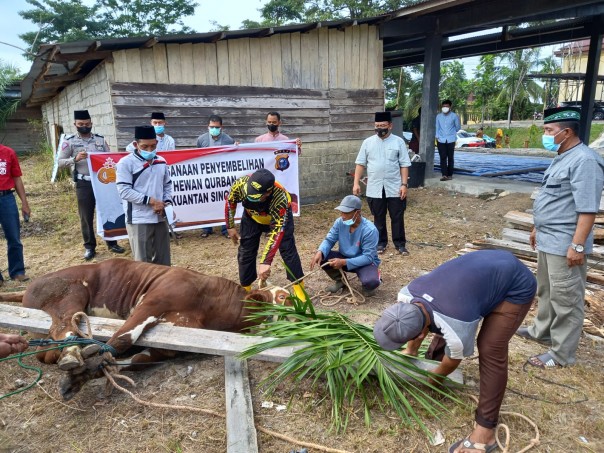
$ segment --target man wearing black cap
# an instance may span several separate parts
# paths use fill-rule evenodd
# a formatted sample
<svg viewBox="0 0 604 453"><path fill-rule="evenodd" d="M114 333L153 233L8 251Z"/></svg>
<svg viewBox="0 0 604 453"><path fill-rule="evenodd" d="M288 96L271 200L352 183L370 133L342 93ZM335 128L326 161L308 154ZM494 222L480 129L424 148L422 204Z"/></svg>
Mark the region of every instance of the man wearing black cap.
<svg viewBox="0 0 604 453"><path fill-rule="evenodd" d="M101 135L91 133L92 127L91 118L87 110L75 110L74 115L74 125L78 133L65 137L58 158L59 168L68 167L72 168L74 180L76 184L76 192L81 228L85 250L84 259L88 261L93 259L96 254L96 238L94 230L94 212L96 202L91 181L87 159L89 152L110 152L109 146ZM118 245L116 241L105 241L110 251L120 254L126 251Z"/></svg>
<svg viewBox="0 0 604 453"><path fill-rule="evenodd" d="M170 151L176 149L175 140L169 135L165 133L166 120L165 116L163 112L152 112L151 119L151 124L154 128L156 134L157 142L157 151Z"/></svg>
<svg viewBox="0 0 604 453"><path fill-rule="evenodd" d="M166 206L172 204L172 185L169 169L165 159L156 155L157 140L154 126L140 126L135 128L135 138L136 148L135 152L121 159L117 165L117 178L116 183L119 194L123 201L124 211L126 215L126 226L130 243L135 260L171 266L169 235L169 229L164 210Z"/></svg>
<svg viewBox="0 0 604 453"><path fill-rule="evenodd" d="M175 140L169 135L165 133L166 120L163 112L152 112L151 117L151 124L154 128L156 133L156 138L158 142L157 147L157 151L171 151L176 149ZM130 152L134 152L136 148L135 142L133 141L126 147L126 151Z"/></svg>
<svg viewBox="0 0 604 453"><path fill-rule="evenodd" d="M311 271L317 266L329 262L323 269L335 283L327 288L328 292L335 293L344 287L340 270L356 273L361 283L363 295L369 298L375 294L375 289L381 284L379 269L380 260L377 254L377 247L379 234L373 223L363 217L361 212L362 202L357 196L347 195L335 209L340 211L340 216L334 223L326 237L320 245L310 264ZM331 251L337 241L339 245L338 251Z"/></svg>
<svg viewBox="0 0 604 453"><path fill-rule="evenodd" d="M509 252L500 250L483 250L470 253L444 263L429 273L414 280L399 292L398 303L386 309L374 327L375 340L386 350L395 350L406 344L405 354L416 356L422 341L430 331L434 336L425 358L442 361L433 372L444 377L455 370L463 358L473 356L475 336L482 320L477 340L479 355L480 389L479 401L475 416L476 425L471 434L450 447L449 452L484 451L488 452L496 450L495 431L508 377L508 343L529 310L535 294L537 284L531 271Z"/></svg>
<svg viewBox="0 0 604 453"><path fill-rule="evenodd" d="M375 135L365 140L355 161L356 165L353 188L353 194L358 196L361 192L360 182L366 167L368 176L366 194L369 207L374 219L374 223L379 232L378 253L384 253L388 242L388 236L386 224L386 213L388 212L391 220L392 240L398 252L404 256L409 255L406 244L404 221L404 214L406 207L409 168L411 164L404 139L392 134L392 118L390 112L376 112L375 117Z"/></svg>
<svg viewBox="0 0 604 453"><path fill-rule="evenodd" d="M584 319L584 303L587 263L587 256L593 249L593 227L599 208L604 181L604 161L597 153L581 142L578 136L579 130L580 109L564 107L545 110L544 115L544 133L542 140L544 148L557 154L545 173L539 193L534 202L534 227L530 236L530 245L538 250L538 268L537 272L538 292L538 311L532 326L519 329L517 333L524 338L550 344L548 352L531 357L528 363L541 368L574 365Z"/></svg>
<svg viewBox="0 0 604 453"><path fill-rule="evenodd" d="M292 282L304 276L294 237L294 221L291 206L291 196L283 186L275 181L275 176L268 170L262 167L251 175L238 178L232 186L225 206L227 231L234 244L239 242L238 259L240 284L247 290L251 290L251 286L258 276L265 281L270 275L272 262L278 249L291 274L287 273L287 278ZM261 236L263 232L268 232L268 240L256 270L256 260ZM244 209L238 234L235 228L235 215L238 203L241 203ZM292 287L299 298L305 300L302 281Z"/></svg>

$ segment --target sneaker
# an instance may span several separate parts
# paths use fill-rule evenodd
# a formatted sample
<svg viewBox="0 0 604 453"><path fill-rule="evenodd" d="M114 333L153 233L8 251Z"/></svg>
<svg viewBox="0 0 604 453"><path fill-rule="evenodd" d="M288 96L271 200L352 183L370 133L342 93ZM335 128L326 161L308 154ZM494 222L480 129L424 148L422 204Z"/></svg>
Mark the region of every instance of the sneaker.
<svg viewBox="0 0 604 453"><path fill-rule="evenodd" d="M95 250L91 249L86 249L86 251L84 255L84 260L89 261L93 259L96 255L96 254Z"/></svg>
<svg viewBox="0 0 604 453"><path fill-rule="evenodd" d="M409 251L405 248L407 247L403 246L398 248L398 252L403 256L409 256Z"/></svg>
<svg viewBox="0 0 604 453"><path fill-rule="evenodd" d="M447 176L447 180L451 180L454 178L451 176Z"/></svg>
<svg viewBox="0 0 604 453"><path fill-rule="evenodd" d="M110 244L112 245L108 245L108 249L112 252L117 254L121 254L125 253L126 250L122 247L117 244Z"/></svg>
<svg viewBox="0 0 604 453"><path fill-rule="evenodd" d="M440 179L440 181L447 181L448 179L448 177L446 176L442 176Z"/></svg>
<svg viewBox="0 0 604 453"><path fill-rule="evenodd" d="M386 246L384 246L378 245L377 248L377 253L379 254L383 254L385 252Z"/></svg>
<svg viewBox="0 0 604 453"><path fill-rule="evenodd" d="M25 282L30 280L31 279L24 274L18 274L20 275L16 275L11 279L20 282Z"/></svg>

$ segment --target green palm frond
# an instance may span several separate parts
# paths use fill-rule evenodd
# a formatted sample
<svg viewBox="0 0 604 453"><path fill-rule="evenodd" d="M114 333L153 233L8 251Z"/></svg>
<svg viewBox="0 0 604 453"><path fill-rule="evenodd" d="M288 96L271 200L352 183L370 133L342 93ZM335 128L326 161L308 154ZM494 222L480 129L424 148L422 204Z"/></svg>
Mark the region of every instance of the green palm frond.
<svg viewBox="0 0 604 453"><path fill-rule="evenodd" d="M435 375L415 365L418 359L408 357L398 352L383 350L375 341L371 327L352 321L349 317L334 311L316 313L311 302L292 297L293 307L257 303L249 308L254 312L250 317L255 320L278 319L264 324L253 335L272 337L265 342L248 348L240 354L241 359L250 358L269 349L295 346L293 354L275 369L263 382L270 394L280 383L291 378L298 384L304 379L310 379L313 386L325 385L331 401L332 426L339 432L347 428L349 409L358 399L363 403L365 423L370 424L370 408L377 399L378 406L393 409L406 425L416 424L429 435L430 434L422 419L423 415L438 417L449 410L442 401L463 404L449 387L437 387L428 383L428 378Z"/></svg>

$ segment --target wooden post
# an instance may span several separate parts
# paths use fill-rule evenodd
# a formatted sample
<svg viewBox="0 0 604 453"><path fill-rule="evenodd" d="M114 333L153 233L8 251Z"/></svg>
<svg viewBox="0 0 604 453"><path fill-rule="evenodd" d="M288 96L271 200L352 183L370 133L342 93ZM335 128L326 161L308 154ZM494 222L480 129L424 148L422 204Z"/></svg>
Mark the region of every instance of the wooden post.
<svg viewBox="0 0 604 453"><path fill-rule="evenodd" d="M434 159L435 137L436 126L435 125L435 117L438 107L438 101L442 39L442 35L436 34L426 37L426 41L424 63L424 70L422 90L422 105L420 135L420 155L423 161L426 162L425 175L425 179L434 177Z"/></svg>
<svg viewBox="0 0 604 453"><path fill-rule="evenodd" d="M239 360L233 357L225 357L225 382L227 441L227 453L258 453L257 436L254 420L253 407L248 375L247 361L243 360Z"/></svg>

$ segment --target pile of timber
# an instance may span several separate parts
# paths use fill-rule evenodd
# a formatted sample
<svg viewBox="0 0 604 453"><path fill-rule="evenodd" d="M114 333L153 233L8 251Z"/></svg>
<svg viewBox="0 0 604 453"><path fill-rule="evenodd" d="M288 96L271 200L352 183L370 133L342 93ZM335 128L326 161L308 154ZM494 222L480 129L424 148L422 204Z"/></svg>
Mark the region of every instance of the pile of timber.
<svg viewBox="0 0 604 453"><path fill-rule="evenodd" d="M594 238L595 242L593 251L588 258L588 268L585 300L586 304L586 313L584 325L584 331L589 334L604 338L604 214L600 213L596 217L596 223L594 227ZM472 251L484 249L500 249L510 251L522 262L535 273L537 269L537 251L532 249L529 244L529 238L533 225L533 214L517 211L510 211L504 217L506 224L502 231L502 239L488 238L473 241L457 252L458 256Z"/></svg>

